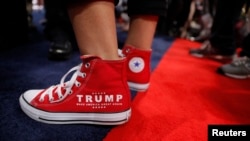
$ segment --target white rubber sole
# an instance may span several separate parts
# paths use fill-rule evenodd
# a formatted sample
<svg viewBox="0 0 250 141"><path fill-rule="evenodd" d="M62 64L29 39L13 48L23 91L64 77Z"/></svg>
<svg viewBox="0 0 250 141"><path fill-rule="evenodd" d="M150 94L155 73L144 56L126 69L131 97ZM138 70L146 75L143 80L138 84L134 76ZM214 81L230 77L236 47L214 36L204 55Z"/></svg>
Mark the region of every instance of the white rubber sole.
<svg viewBox="0 0 250 141"><path fill-rule="evenodd" d="M131 109L129 109L123 112L115 113L53 113L40 110L35 108L28 103L27 103L23 97L24 96L20 96L19 100L21 108L29 117L37 121L49 124L88 124L107 125L118 125L126 123L130 119L131 113Z"/></svg>
<svg viewBox="0 0 250 141"><path fill-rule="evenodd" d="M128 82L129 89L132 90L136 91L143 92L147 90L149 86L149 83L144 84L140 84L131 82Z"/></svg>
<svg viewBox="0 0 250 141"><path fill-rule="evenodd" d="M237 75L226 73L225 74L225 75L231 77L231 78L240 79L245 79L250 78L250 75L243 75L245 76L241 75Z"/></svg>

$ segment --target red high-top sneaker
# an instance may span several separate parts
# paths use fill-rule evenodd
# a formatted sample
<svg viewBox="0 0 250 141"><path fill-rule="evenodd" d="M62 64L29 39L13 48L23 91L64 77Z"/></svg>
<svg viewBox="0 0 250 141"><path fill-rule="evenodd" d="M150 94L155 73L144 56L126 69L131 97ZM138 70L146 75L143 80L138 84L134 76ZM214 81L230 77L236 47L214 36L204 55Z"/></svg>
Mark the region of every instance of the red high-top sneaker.
<svg viewBox="0 0 250 141"><path fill-rule="evenodd" d="M150 68L151 50L143 50L137 49L134 47L130 45L125 45L122 50L119 51L119 54L127 58L127 74L128 84L130 88L130 89L138 91L145 91L147 90L149 86L150 74Z"/></svg>
<svg viewBox="0 0 250 141"><path fill-rule="evenodd" d="M126 59L114 61L108 61L92 56L88 57L84 56L82 58L83 61L80 65L73 68L61 78L61 83L43 90L29 90L22 94L19 99L22 110L30 117L35 120L46 123L57 124L89 124L114 125L123 124L129 120L131 113L130 105L131 101L130 93L127 82L126 71ZM68 82L64 82L68 74L73 71L76 71Z"/></svg>

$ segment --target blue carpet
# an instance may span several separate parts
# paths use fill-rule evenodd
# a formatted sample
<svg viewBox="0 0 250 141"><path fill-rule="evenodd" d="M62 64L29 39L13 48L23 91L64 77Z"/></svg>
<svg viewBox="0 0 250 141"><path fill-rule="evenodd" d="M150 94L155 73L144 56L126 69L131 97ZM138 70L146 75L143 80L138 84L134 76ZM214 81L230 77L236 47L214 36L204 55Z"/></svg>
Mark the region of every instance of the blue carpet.
<svg viewBox="0 0 250 141"><path fill-rule="evenodd" d="M66 141L81 141L85 140L92 141L99 141L103 139L113 126L82 125L53 125L36 122L24 114L20 108L18 99L23 92L29 89L42 89L54 84L58 84L62 76L72 67L80 63L79 52L75 51L69 60L63 61L51 61L47 59L47 57L49 46L49 42L45 40L42 34L42 27L39 22L43 17L43 12L34 12L34 22L37 28L36 32L31 35L32 39L29 43L0 52L0 114L0 140L3 141ZM173 41L173 39L160 35L156 35L153 43L152 66L152 70L156 67L163 54L165 53ZM123 42L126 35L124 32L118 31L119 42ZM131 92L135 96L136 92Z"/></svg>

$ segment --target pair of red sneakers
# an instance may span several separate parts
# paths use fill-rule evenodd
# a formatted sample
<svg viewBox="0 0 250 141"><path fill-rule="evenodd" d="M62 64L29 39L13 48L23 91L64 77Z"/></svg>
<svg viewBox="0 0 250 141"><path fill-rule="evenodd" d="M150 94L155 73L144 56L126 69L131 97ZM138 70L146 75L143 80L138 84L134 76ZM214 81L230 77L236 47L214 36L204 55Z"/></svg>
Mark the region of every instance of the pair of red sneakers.
<svg viewBox="0 0 250 141"><path fill-rule="evenodd" d="M81 56L82 63L72 69L62 77L60 84L41 90L29 90L20 96L19 100L21 108L28 116L37 121L54 124L89 124L112 125L116 125L126 123L129 119L131 115L131 97L129 88L140 91L144 91L149 87L150 71L150 62L151 50L147 51L137 49L131 46L127 45L122 50L120 55L124 58L116 61L107 61L95 56ZM70 80L65 82L66 77L73 72L74 72Z"/></svg>

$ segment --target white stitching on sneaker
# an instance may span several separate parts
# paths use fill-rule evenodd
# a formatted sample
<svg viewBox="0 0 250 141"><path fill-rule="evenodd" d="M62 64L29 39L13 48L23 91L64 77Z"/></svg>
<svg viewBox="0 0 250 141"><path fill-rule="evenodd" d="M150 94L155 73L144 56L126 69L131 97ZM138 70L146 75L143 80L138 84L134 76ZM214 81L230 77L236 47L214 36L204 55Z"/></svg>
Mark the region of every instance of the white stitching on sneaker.
<svg viewBox="0 0 250 141"><path fill-rule="evenodd" d="M73 93L72 89L73 85L80 87L81 83L76 80L77 76L84 78L86 77L86 73L84 72L80 72L80 71L82 64L79 65L74 67L69 70L61 79L60 84L57 84L59 85L49 87L48 89L44 91L40 97L39 101L42 102L44 101L44 98L47 94L49 97L50 104L51 103L59 102L61 101L67 97L69 95ZM72 72L75 71L75 73L74 73L69 81L65 82L65 80L70 73ZM54 100L53 93L53 92L55 88L57 90L55 91L59 98L58 100ZM85 66L85 68L89 68L90 67L90 63L86 63ZM62 88L66 90L66 91L63 95L61 90Z"/></svg>

